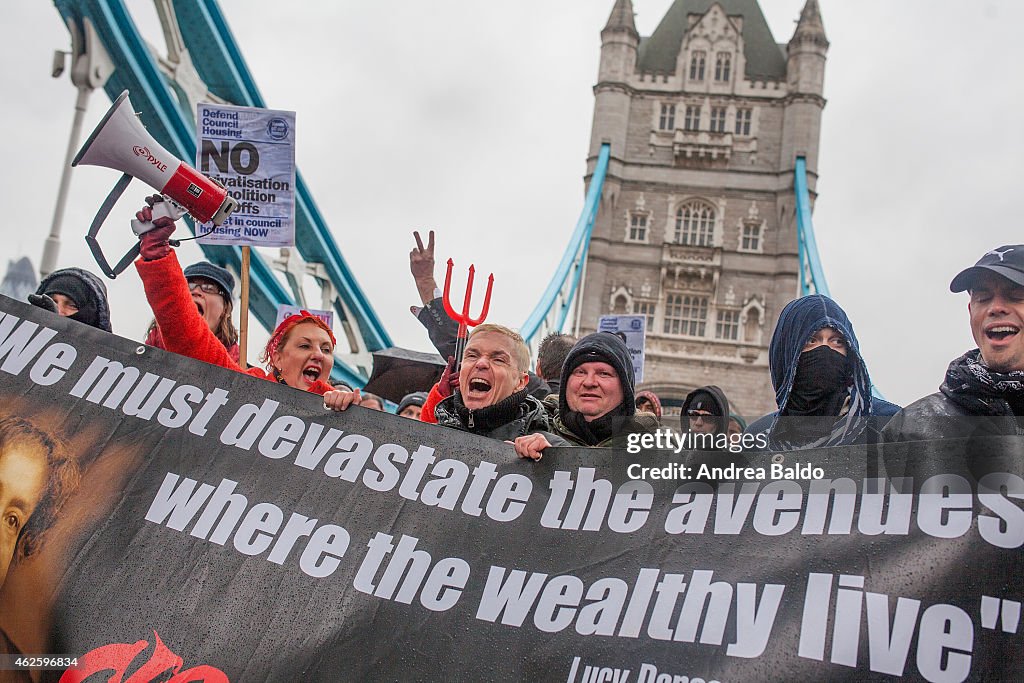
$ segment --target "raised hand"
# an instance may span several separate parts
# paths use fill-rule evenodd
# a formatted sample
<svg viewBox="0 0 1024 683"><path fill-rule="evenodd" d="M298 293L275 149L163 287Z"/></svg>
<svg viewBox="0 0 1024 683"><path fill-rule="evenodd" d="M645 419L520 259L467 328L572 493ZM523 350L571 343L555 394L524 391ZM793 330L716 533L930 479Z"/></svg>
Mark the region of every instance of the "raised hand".
<svg viewBox="0 0 1024 683"><path fill-rule="evenodd" d="M420 234L417 230L412 233L417 244L410 252L410 270L413 276L423 304L428 304L434 297L434 290L438 287L434 278L434 268L435 264L434 255L435 240L433 229L428 233L428 243L425 248Z"/></svg>

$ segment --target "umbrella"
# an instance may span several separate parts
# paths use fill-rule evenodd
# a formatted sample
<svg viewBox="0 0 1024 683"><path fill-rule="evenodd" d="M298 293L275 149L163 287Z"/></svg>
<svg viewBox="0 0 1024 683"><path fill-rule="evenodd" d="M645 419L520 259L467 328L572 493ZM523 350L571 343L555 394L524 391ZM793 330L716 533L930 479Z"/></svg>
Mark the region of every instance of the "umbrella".
<svg viewBox="0 0 1024 683"><path fill-rule="evenodd" d="M428 391L436 383L445 367L446 363L438 354L420 352L398 347L391 347L373 353L373 373L364 387L365 391L376 394L396 404L407 394L417 391Z"/></svg>

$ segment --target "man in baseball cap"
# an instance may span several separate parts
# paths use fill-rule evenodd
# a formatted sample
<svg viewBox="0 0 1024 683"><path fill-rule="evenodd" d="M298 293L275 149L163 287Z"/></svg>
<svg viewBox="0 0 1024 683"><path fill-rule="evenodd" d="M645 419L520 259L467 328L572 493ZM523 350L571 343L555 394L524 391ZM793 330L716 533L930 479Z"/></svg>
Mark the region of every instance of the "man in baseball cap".
<svg viewBox="0 0 1024 683"><path fill-rule="evenodd" d="M971 329L977 347L951 362L939 392L920 399L903 410L885 428L886 441L908 441L983 435L1024 434L1024 292L1024 244L1002 246L985 253L975 265L960 272L949 285L952 292L968 292L971 298L968 305Z"/></svg>

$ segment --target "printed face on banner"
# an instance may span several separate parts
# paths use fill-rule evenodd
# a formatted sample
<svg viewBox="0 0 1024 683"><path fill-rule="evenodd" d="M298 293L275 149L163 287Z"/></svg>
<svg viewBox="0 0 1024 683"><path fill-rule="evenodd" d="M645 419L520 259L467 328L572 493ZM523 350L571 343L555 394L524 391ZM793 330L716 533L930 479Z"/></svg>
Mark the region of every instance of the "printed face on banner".
<svg viewBox="0 0 1024 683"><path fill-rule="evenodd" d="M295 112L202 103L197 106L197 136L199 140L196 163L198 169L226 187L228 194L238 201L238 209L219 226L206 224L197 229L198 234L211 233L199 240L203 244L222 244L264 246L290 246L295 244Z"/></svg>
<svg viewBox="0 0 1024 683"><path fill-rule="evenodd" d="M0 449L0 520L0 587L4 583L15 549L20 532L24 528L39 502L45 489L47 473L47 464L45 454L33 446L16 442Z"/></svg>

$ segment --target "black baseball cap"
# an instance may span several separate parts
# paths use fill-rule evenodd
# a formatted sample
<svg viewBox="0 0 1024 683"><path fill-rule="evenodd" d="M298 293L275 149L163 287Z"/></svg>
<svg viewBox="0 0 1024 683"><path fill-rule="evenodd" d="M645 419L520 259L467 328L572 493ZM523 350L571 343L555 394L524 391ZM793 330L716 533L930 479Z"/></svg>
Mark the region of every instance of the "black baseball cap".
<svg viewBox="0 0 1024 683"><path fill-rule="evenodd" d="M977 276L985 272L989 272L1003 277L1020 286L1024 286L1024 243L1015 245L1006 245L989 251L981 257L974 266L966 269L957 274L950 284L950 290L955 293L969 290Z"/></svg>

